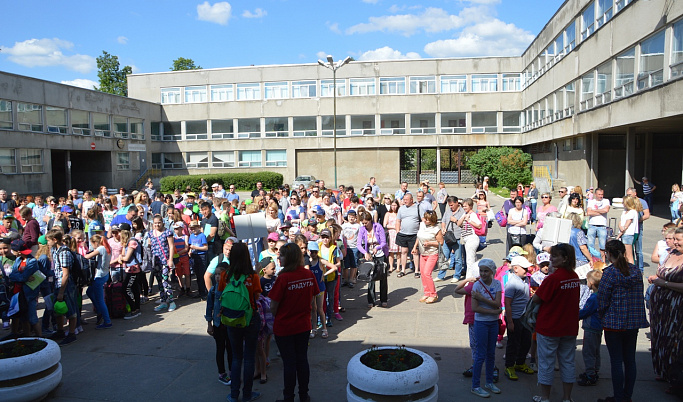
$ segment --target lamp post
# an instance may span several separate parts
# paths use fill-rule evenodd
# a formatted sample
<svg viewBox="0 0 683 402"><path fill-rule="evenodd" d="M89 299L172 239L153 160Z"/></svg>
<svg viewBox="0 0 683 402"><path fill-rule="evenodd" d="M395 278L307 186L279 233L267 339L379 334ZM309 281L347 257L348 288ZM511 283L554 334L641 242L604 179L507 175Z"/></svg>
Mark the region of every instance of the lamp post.
<svg viewBox="0 0 683 402"><path fill-rule="evenodd" d="M336 119L337 115L336 110L336 73L338 69L347 64L352 60L349 56L344 59L335 63L333 58L330 54L327 57L327 63L323 62L322 60L318 60L318 64L321 66L331 70L333 73L333 143L334 165L334 188L338 188L337 179L337 149L336 142L337 138L336 129L337 131L336 123Z"/></svg>

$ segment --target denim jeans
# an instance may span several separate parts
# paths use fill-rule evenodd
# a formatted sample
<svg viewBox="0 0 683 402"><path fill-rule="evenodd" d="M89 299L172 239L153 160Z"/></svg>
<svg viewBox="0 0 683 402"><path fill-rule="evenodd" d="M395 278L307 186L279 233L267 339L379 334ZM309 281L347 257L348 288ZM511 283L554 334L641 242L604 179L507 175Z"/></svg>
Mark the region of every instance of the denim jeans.
<svg viewBox="0 0 683 402"><path fill-rule="evenodd" d="M92 285L88 287L86 293L90 299L97 311L97 313L102 315L105 324L110 324L111 320L109 314L105 301L104 295L104 291L103 287L107 282L109 278L109 273L106 276L98 278L94 278Z"/></svg>
<svg viewBox="0 0 683 402"><path fill-rule="evenodd" d="M207 254L198 254L192 253L193 270L197 280L198 292L200 297L206 297L208 292L204 280L204 275L206 271L207 263Z"/></svg>
<svg viewBox="0 0 683 402"><path fill-rule="evenodd" d="M631 329L624 331L604 331L605 341L609 352L611 369L612 382L614 397L617 402L628 401L631 399L636 379L637 370L636 365L636 344L638 333L638 329Z"/></svg>
<svg viewBox="0 0 683 402"><path fill-rule="evenodd" d="M476 349L472 381L472 388L476 388L480 387L481 381L481 371L482 367L486 362L486 384L493 383L493 378L495 361L496 341L499 330L499 324L497 319L493 321L483 321L475 320L474 327L474 331L476 339Z"/></svg>
<svg viewBox="0 0 683 402"><path fill-rule="evenodd" d="M442 248L445 258L450 260L449 267L454 267L455 271L453 277L456 278L460 277L463 269L463 260L462 256L463 254L462 249L463 247L459 238L456 243L452 249L444 242ZM445 270L439 270L437 277L440 279L444 279L446 275L447 271Z"/></svg>
<svg viewBox="0 0 683 402"><path fill-rule="evenodd" d="M595 247L595 241L596 237L598 238L599 250L605 250L605 248L607 237L607 228L604 226L596 226L590 225L587 232L587 239L589 247Z"/></svg>
<svg viewBox="0 0 683 402"><path fill-rule="evenodd" d="M255 311L252 316L251 323L245 328L227 327L229 340L233 353L231 369L231 396L236 399L239 397L240 387L244 382L242 389L243 399L250 399L252 394L252 390L255 365L256 344L260 327L260 315ZM241 378L241 372L243 361L244 363L243 378Z"/></svg>
<svg viewBox="0 0 683 402"><path fill-rule="evenodd" d="M537 199L531 199L530 201L531 217L531 221L534 222L536 221L536 215L537 203Z"/></svg>
<svg viewBox="0 0 683 402"><path fill-rule="evenodd" d="M293 402L295 387L298 380L299 386L299 396L301 401L307 400L309 387L310 371L307 356L309 337L309 330L301 333L287 336L275 336L276 343L280 352L283 365L283 369L284 385L283 394L285 402Z"/></svg>
<svg viewBox="0 0 683 402"><path fill-rule="evenodd" d="M590 330L584 329L582 353L586 374L591 375L596 375L600 370L601 362L600 349L603 331L601 330Z"/></svg>
<svg viewBox="0 0 683 402"><path fill-rule="evenodd" d="M635 239L633 243L634 251L634 256L636 259L636 264L642 273L644 270L643 247L643 235L642 230L638 234L637 239Z"/></svg>

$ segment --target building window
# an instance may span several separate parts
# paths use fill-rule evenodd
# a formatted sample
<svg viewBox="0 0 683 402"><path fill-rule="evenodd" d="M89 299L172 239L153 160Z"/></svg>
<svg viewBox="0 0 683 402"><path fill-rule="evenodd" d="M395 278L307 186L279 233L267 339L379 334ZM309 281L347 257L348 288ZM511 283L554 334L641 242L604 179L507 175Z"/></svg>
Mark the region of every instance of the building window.
<svg viewBox="0 0 683 402"><path fill-rule="evenodd" d="M578 137L573 138L573 150L583 150L584 148L584 137L582 136Z"/></svg>
<svg viewBox="0 0 683 402"><path fill-rule="evenodd" d="M238 138L261 138L260 118L252 118L250 119L238 119Z"/></svg>
<svg viewBox="0 0 683 402"><path fill-rule="evenodd" d="M5 174L12 174L17 172L16 167L16 162L15 149L4 149L0 148L0 173Z"/></svg>
<svg viewBox="0 0 683 402"><path fill-rule="evenodd" d="M234 124L232 119L227 119L225 120L211 120L212 139L230 139L234 138Z"/></svg>
<svg viewBox="0 0 683 402"><path fill-rule="evenodd" d="M278 118L265 118L265 138L284 137L288 137L288 118L284 117Z"/></svg>
<svg viewBox="0 0 683 402"><path fill-rule="evenodd" d="M436 134L436 118L435 114L431 113L432 114L410 114L410 134Z"/></svg>
<svg viewBox="0 0 683 402"><path fill-rule="evenodd" d="M375 78L352 78L349 80L350 88L350 95L375 95Z"/></svg>
<svg viewBox="0 0 683 402"><path fill-rule="evenodd" d="M600 27L606 23L612 18L613 12L613 4L614 0L597 0L595 4L597 5L596 12L596 28Z"/></svg>
<svg viewBox="0 0 683 402"><path fill-rule="evenodd" d="M185 103L198 103L207 101L207 91L206 86L191 86L189 87L185 87L184 92L185 99Z"/></svg>
<svg viewBox="0 0 683 402"><path fill-rule="evenodd" d="M151 140L154 141L161 141L161 131L162 123L160 122L151 122L150 128L151 132Z"/></svg>
<svg viewBox="0 0 683 402"><path fill-rule="evenodd" d="M350 135L375 135L375 115L355 115L351 117L351 128ZM337 118L337 124L339 124L339 115ZM336 134L339 135L339 130Z"/></svg>
<svg viewBox="0 0 683 402"><path fill-rule="evenodd" d="M322 136L333 136L334 134L335 121L334 116L328 116L321 116L321 132ZM346 136L345 122L346 124L345 116L340 116L338 115L336 119L336 136Z"/></svg>
<svg viewBox="0 0 683 402"><path fill-rule="evenodd" d="M554 97L555 101L555 105L554 110L555 110L555 114L553 118L554 120L558 120L564 117L565 102L565 98L564 87L555 92L555 96Z"/></svg>
<svg viewBox="0 0 683 402"><path fill-rule="evenodd" d="M380 134L386 135L399 134L406 134L405 125L405 115L401 114L388 114L386 115L380 115Z"/></svg>
<svg viewBox="0 0 683 402"><path fill-rule="evenodd" d="M441 134L462 134L466 133L466 113L441 113Z"/></svg>
<svg viewBox="0 0 683 402"><path fill-rule="evenodd" d="M420 77L410 77L410 94L431 94L436 93L436 76L422 76Z"/></svg>
<svg viewBox="0 0 683 402"><path fill-rule="evenodd" d="M151 162L152 169L162 169L163 165L162 164L163 153L152 153L152 164Z"/></svg>
<svg viewBox="0 0 683 402"><path fill-rule="evenodd" d="M467 92L467 75L454 75L452 76L440 76L441 89L441 93L463 93Z"/></svg>
<svg viewBox="0 0 683 402"><path fill-rule="evenodd" d="M96 136L110 137L112 136L109 115L100 113L92 113L93 127L95 137Z"/></svg>
<svg viewBox="0 0 683 402"><path fill-rule="evenodd" d="M286 150L266 150L266 167L287 167L287 161Z"/></svg>
<svg viewBox="0 0 683 402"><path fill-rule="evenodd" d="M186 131L185 140L203 140L208 139L207 122L206 120L199 120L197 121L186 121Z"/></svg>
<svg viewBox="0 0 683 402"><path fill-rule="evenodd" d="M219 168L227 168L235 166L235 153L232 151L212 151L212 167Z"/></svg>
<svg viewBox="0 0 683 402"><path fill-rule="evenodd" d="M128 125L128 121L126 117L117 116L113 116L112 118L114 129L114 136L118 138L128 138L129 136Z"/></svg>
<svg viewBox="0 0 683 402"><path fill-rule="evenodd" d="M289 91L287 82L264 82L265 99L284 99L289 98Z"/></svg>
<svg viewBox="0 0 683 402"><path fill-rule="evenodd" d="M178 152L179 153L162 153L163 159L162 169L183 169L183 162L182 153Z"/></svg>
<svg viewBox="0 0 683 402"><path fill-rule="evenodd" d="M209 168L209 161L208 152L187 152L186 155L186 166L189 168Z"/></svg>
<svg viewBox="0 0 683 402"><path fill-rule="evenodd" d="M521 91L521 74L502 74L502 91Z"/></svg>
<svg viewBox="0 0 683 402"><path fill-rule="evenodd" d="M611 101L612 79L612 62L610 61L598 67L597 71L596 92L596 104L603 104Z"/></svg>
<svg viewBox="0 0 683 402"><path fill-rule="evenodd" d="M485 75L472 75L472 92L493 92L497 91L497 74L487 74Z"/></svg>
<svg viewBox="0 0 683 402"><path fill-rule="evenodd" d="M181 103L181 92L180 88L161 88L161 104L177 104Z"/></svg>
<svg viewBox="0 0 683 402"><path fill-rule="evenodd" d="M380 94L406 94L406 82L405 77L385 77L380 79Z"/></svg>
<svg viewBox="0 0 683 402"><path fill-rule="evenodd" d="M11 101L4 100L0 100L0 129L13 129L12 105Z"/></svg>
<svg viewBox="0 0 683 402"><path fill-rule="evenodd" d="M595 6L592 1L590 4L581 15L581 39L582 41L586 39L594 32L595 28Z"/></svg>
<svg viewBox="0 0 683 402"><path fill-rule="evenodd" d="M242 84L237 84L237 100L261 100L261 91L259 83L244 83Z"/></svg>
<svg viewBox="0 0 683 402"><path fill-rule="evenodd" d="M574 114L575 108L575 84L572 82L565 86L565 114L564 112L565 117L569 116Z"/></svg>
<svg viewBox="0 0 683 402"><path fill-rule="evenodd" d="M292 98L307 98L316 97L316 81L293 81L292 84Z"/></svg>
<svg viewBox="0 0 683 402"><path fill-rule="evenodd" d="M222 85L211 85L210 90L211 102L217 102L234 101L234 91L233 84L226 84Z"/></svg>
<svg viewBox="0 0 683 402"><path fill-rule="evenodd" d="M181 126L181 122L163 122L163 132L162 141L178 141L182 140Z"/></svg>
<svg viewBox="0 0 683 402"><path fill-rule="evenodd" d="M46 106L46 116L47 132L57 134L68 134L67 117L67 110L63 108L52 107L50 106Z"/></svg>
<svg viewBox="0 0 683 402"><path fill-rule="evenodd" d="M622 10L627 5L633 1L634 0L616 0L615 9L615 13L616 13Z"/></svg>
<svg viewBox="0 0 683 402"><path fill-rule="evenodd" d="M293 137L317 137L316 120L316 116L302 116L300 117L293 117Z"/></svg>
<svg viewBox="0 0 683 402"><path fill-rule="evenodd" d="M510 133L521 132L521 125L520 121L522 112L518 112L512 111L514 112L503 112L503 133Z"/></svg>
<svg viewBox="0 0 683 402"><path fill-rule="evenodd" d="M43 173L42 150L38 149L20 149L20 155L21 173Z"/></svg>
<svg viewBox="0 0 683 402"><path fill-rule="evenodd" d="M557 62L564 54L564 34L562 31L554 41L555 54L555 58Z"/></svg>
<svg viewBox="0 0 683 402"><path fill-rule="evenodd" d="M683 75L683 20L682 20L673 25L672 51L671 60L671 78L675 78ZM0 105L0 115L2 109ZM0 124L2 124L1 119L0 117Z"/></svg>
<svg viewBox="0 0 683 402"><path fill-rule="evenodd" d="M70 114L71 112L71 121L72 133L78 135L90 135L89 113L85 111L71 109Z"/></svg>
<svg viewBox="0 0 683 402"><path fill-rule="evenodd" d="M581 101L580 105L582 110L584 110L593 107L593 98L595 90L594 84L595 80L594 71L591 71L585 75L581 77Z"/></svg>
<svg viewBox="0 0 683 402"><path fill-rule="evenodd" d="M17 103L17 115L18 129L24 131L43 132L42 105L22 103Z"/></svg>
<svg viewBox="0 0 683 402"><path fill-rule="evenodd" d="M638 77L638 90L647 88L663 83L664 51L665 33L663 29L662 31L641 43L640 66L640 71Z"/></svg>
<svg viewBox="0 0 683 402"><path fill-rule="evenodd" d="M634 91L634 80L635 58L635 47L621 54L616 57L616 73L614 87L615 85L615 98L631 95Z"/></svg>
<svg viewBox="0 0 683 402"><path fill-rule="evenodd" d="M564 140L563 141L563 151L571 151L572 149L572 140L570 139L566 139Z"/></svg>
<svg viewBox="0 0 683 402"><path fill-rule="evenodd" d="M130 156L129 152L117 152L117 170L129 170L130 168Z"/></svg>
<svg viewBox="0 0 683 402"><path fill-rule="evenodd" d="M334 84L334 80L321 80L321 97L331 97L335 94L333 92ZM337 92L336 96L346 96L346 83L345 79L336 79Z"/></svg>
<svg viewBox="0 0 683 402"><path fill-rule="evenodd" d="M262 155L260 150L255 151L239 151L239 167L262 167Z"/></svg>
<svg viewBox="0 0 683 402"><path fill-rule="evenodd" d="M134 118L130 118L129 120L130 138L138 140L144 140L144 125L142 119Z"/></svg>
<svg viewBox="0 0 683 402"><path fill-rule="evenodd" d="M472 133L493 133L497 132L497 112L472 112Z"/></svg>
<svg viewBox="0 0 683 402"><path fill-rule="evenodd" d="M572 51L575 47L576 43L576 29L575 22L571 23L564 32L565 37L564 44L564 53L567 54Z"/></svg>

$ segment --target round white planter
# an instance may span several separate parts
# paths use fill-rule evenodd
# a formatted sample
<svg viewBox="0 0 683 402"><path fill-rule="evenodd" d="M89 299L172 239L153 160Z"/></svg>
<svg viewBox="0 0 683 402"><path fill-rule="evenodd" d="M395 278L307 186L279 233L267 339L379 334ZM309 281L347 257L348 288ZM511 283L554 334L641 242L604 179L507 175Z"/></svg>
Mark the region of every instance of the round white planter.
<svg viewBox="0 0 683 402"><path fill-rule="evenodd" d="M386 400L380 396L386 396L387 401L435 402L438 398L438 366L432 357L416 349L406 348L407 350L420 356L423 360L421 365L413 369L401 372L391 372L372 369L363 364L360 359L368 350L362 351L351 358L347 366L347 400L351 402L372 401L379 401ZM388 346L376 348L381 350L397 348Z"/></svg>
<svg viewBox="0 0 683 402"><path fill-rule="evenodd" d="M42 399L51 391L58 386L62 378L61 353L58 344L51 340L40 338L18 338L23 340L39 339L47 343L46 347L39 351L30 355L0 360L0 401L7 402L33 401ZM3 341L0 345L7 343L14 341Z"/></svg>

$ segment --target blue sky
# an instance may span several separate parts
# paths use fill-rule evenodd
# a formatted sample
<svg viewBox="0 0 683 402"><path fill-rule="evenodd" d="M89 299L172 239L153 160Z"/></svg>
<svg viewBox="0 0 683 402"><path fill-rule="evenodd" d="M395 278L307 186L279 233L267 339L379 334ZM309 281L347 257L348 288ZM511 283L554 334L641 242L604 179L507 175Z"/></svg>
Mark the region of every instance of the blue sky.
<svg viewBox="0 0 683 402"><path fill-rule="evenodd" d="M118 56L122 66L130 65L136 73L167 71L175 58L190 58L205 68L274 64L312 63L330 53L337 59L352 56L358 60L384 60L388 59L520 55L559 7L564 0L435 0L419 3L396 0L262 0L218 2L178 0L58 1L7 1L3 6L3 33L0 37L0 70L73 85L89 87L97 83L96 57L104 51Z"/></svg>

